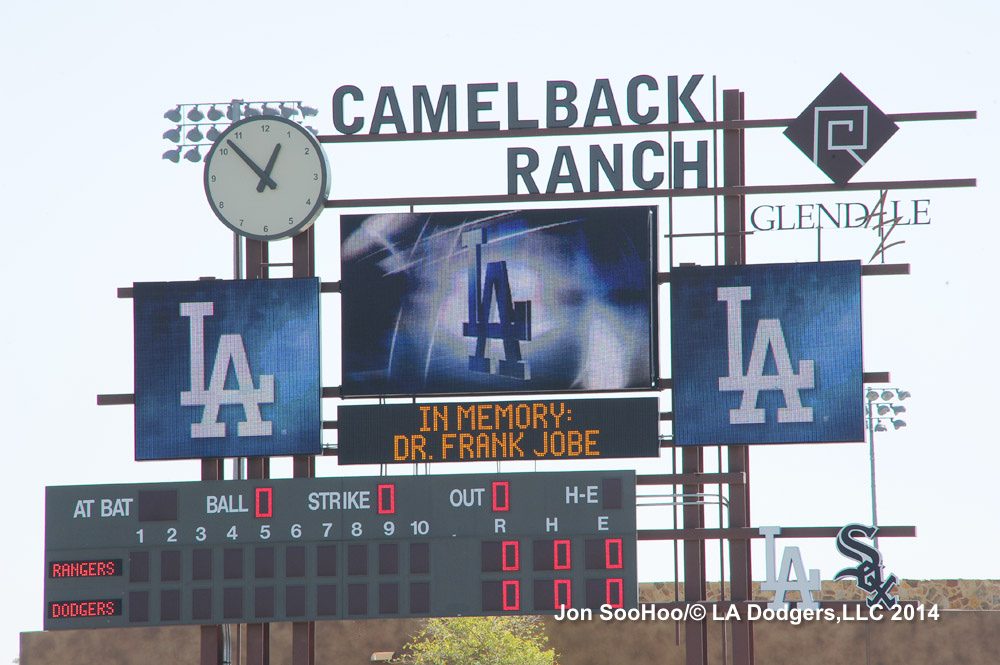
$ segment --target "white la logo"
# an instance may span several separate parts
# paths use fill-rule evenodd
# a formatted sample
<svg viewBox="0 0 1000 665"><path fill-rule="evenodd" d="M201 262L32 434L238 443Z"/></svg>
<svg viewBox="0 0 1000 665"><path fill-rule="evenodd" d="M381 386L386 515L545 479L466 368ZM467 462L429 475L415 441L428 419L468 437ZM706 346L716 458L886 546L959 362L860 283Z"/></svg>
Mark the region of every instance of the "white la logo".
<svg viewBox="0 0 1000 665"><path fill-rule="evenodd" d="M742 301L751 299L751 287L738 287L720 287L717 291L717 300L727 304L728 337L728 364L729 376L719 378L719 391L743 391L739 409L730 409L730 424L757 424L765 422L765 410L756 407L759 391L782 390L786 406L777 409L777 423L807 423L813 421L812 408L802 406L798 390L815 388L813 360L800 360L797 375L793 370L779 319L759 319L747 372L743 374L742 315ZM772 349L777 371L775 375L764 375L763 370L768 347Z"/></svg>
<svg viewBox="0 0 1000 665"><path fill-rule="evenodd" d="M259 405L263 403L274 403L274 375L260 375L260 388L255 390L242 337L237 334L225 334L221 336L207 391L205 384L204 317L213 315L214 310L212 302L180 303L181 316L190 317L191 379L191 390L180 392L181 406L204 406L202 420L191 425L191 438L225 437L226 425L217 421L221 405L243 405L245 421L239 422L237 432L239 437L272 435L272 422L262 420ZM238 389L224 389L230 362L234 368Z"/></svg>
<svg viewBox="0 0 1000 665"><path fill-rule="evenodd" d="M768 608L777 610L786 605L786 594L790 591L800 591L801 601L798 607L802 609L819 609L819 603L814 599L813 592L823 590L818 569L811 569L807 578L799 547L790 545L784 549L779 570L776 571L775 537L781 533L781 527L759 527L759 532L765 536L765 579L761 584L761 590L775 592L774 599L768 604ZM791 578L794 571L795 579Z"/></svg>

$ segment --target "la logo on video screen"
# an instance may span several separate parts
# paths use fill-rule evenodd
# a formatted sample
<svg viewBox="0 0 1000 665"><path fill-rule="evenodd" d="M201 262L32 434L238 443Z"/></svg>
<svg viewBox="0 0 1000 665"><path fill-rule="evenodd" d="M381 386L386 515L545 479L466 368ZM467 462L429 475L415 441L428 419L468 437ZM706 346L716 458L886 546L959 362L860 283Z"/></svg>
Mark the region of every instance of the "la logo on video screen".
<svg viewBox="0 0 1000 665"><path fill-rule="evenodd" d="M674 418L674 437L677 445L701 445L812 442L854 442L863 440L860 286L860 261L816 263L676 268L671 272L671 318Z"/></svg>
<svg viewBox="0 0 1000 665"><path fill-rule="evenodd" d="M135 456L136 460L273 455L318 454L321 449L321 390L319 372L319 280L297 279L139 283L134 288L135 378Z"/></svg>
<svg viewBox="0 0 1000 665"><path fill-rule="evenodd" d="M505 393L652 389L655 372L654 322L655 210L647 207L555 210L348 215L342 217L343 391L344 396Z"/></svg>

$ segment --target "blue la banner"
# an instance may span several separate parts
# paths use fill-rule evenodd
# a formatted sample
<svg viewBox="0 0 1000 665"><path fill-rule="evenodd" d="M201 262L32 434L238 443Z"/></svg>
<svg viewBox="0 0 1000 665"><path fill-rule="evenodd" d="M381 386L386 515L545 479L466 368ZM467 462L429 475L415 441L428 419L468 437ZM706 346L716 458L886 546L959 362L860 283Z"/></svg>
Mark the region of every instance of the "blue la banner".
<svg viewBox="0 0 1000 665"><path fill-rule="evenodd" d="M674 438L677 445L695 445L863 441L861 316L860 305L860 263L856 261L712 267L678 267L671 272L671 314Z"/></svg>
<svg viewBox="0 0 1000 665"><path fill-rule="evenodd" d="M135 406L135 460L306 454L321 452L319 333L319 280L297 279L137 283L134 289Z"/></svg>

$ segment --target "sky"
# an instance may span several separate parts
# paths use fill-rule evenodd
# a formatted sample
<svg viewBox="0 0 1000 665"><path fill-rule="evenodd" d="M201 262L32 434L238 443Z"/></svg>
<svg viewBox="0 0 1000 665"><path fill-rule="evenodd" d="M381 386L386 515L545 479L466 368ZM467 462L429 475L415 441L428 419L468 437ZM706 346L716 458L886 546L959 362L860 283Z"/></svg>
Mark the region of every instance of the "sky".
<svg viewBox="0 0 1000 665"><path fill-rule="evenodd" d="M864 369L891 372L891 385L909 390L905 427L876 436L879 523L917 526L917 538L881 540L887 570L909 579L999 578L996 471L1000 462L991 404L997 370L994 248L1000 240L989 202L997 186L998 116L996 2L838 2L678 3L400 2L364 3L176 2L168 5L100 0L84 4L65 2L7 3L0 24L1 217L8 247L0 271L5 306L0 336L0 402L7 477L0 490L5 513L3 586L10 600L0 608L0 661L17 657L19 631L41 630L45 485L197 480L197 461L134 462L132 408L96 406L97 394L132 392L132 306L115 291L134 282L232 277L232 234L211 214L202 189L202 165L164 161L165 111L180 103L250 100L301 100L319 109L314 125L322 135L334 133L331 96L340 85L356 85L370 95L386 84L404 92L417 85L519 82L525 110L539 115L546 80L572 80L586 92L596 79L608 78L619 91L636 75L716 78L718 89L744 90L747 118L793 118L840 72L886 113L976 110L978 120L906 124L853 180L977 178L977 188L896 191L890 198L925 201L927 225L899 230L904 243L887 250L886 261L911 264L910 276L863 278ZM752 525L837 526L870 518L869 447L859 444L764 446L750 452ZM333 176L331 198L505 194L504 142L433 143L327 146ZM751 131L747 138L747 184L823 183L828 181L775 129ZM747 240L750 263L816 260L816 236L810 231L756 233ZM822 258L869 259L876 243L871 231L834 229L823 235ZM339 280L337 210L328 210L317 220L317 274L325 281ZM339 385L337 296L324 296L324 386ZM747 207L876 201L877 191L845 194L771 195L749 199ZM799 541L805 564L829 579L845 564L830 541ZM669 580L674 567L669 548L640 549L640 581ZM676 205L677 229L707 229L710 204ZM676 261L712 262L705 244L678 249ZM663 525L669 514L641 508L640 529ZM670 460L641 463L641 472L669 472ZM754 543L755 580L763 578L763 545ZM320 462L319 475L341 474L332 459ZM550 160L555 138L532 141ZM336 400L324 400L324 418L336 418ZM291 475L288 463L278 460L273 475ZM289 254L288 242L275 244L275 257ZM708 571L719 570L711 544Z"/></svg>

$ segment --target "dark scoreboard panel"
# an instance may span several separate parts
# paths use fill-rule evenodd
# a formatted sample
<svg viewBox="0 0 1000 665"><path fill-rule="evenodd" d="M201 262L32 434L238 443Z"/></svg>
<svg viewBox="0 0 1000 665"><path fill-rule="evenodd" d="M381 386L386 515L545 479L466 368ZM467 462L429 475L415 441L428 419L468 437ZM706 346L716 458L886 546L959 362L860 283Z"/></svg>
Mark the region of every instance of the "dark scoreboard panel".
<svg viewBox="0 0 1000 665"><path fill-rule="evenodd" d="M659 457L659 406L657 397L606 399L558 399L514 401L363 405L342 404L338 408L338 464L376 464L414 462L624 458L637 457Z"/></svg>
<svg viewBox="0 0 1000 665"><path fill-rule="evenodd" d="M50 487L46 489L45 629L345 619L554 613L559 607L637 607L635 475L632 471L345 478L324 478Z"/></svg>

